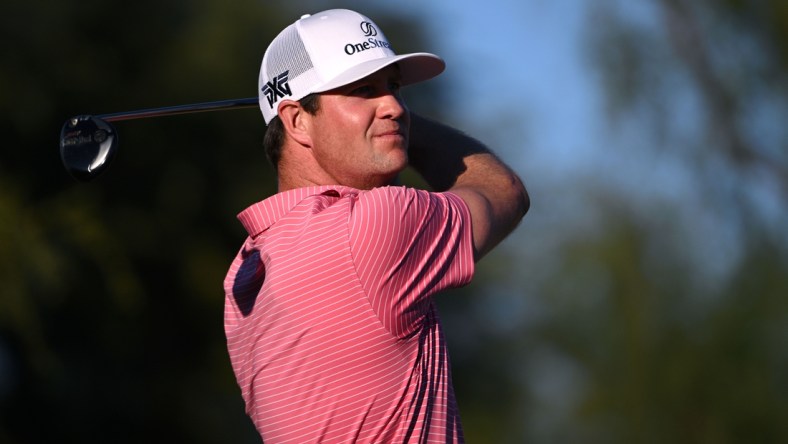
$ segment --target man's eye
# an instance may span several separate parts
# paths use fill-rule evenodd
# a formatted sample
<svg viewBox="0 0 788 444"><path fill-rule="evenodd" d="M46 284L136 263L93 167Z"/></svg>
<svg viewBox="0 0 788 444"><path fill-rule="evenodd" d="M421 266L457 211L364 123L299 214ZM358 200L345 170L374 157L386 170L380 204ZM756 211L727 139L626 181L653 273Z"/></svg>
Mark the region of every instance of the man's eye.
<svg viewBox="0 0 788 444"><path fill-rule="evenodd" d="M371 93L372 89L369 85L362 85L353 89L351 92L354 95L367 95Z"/></svg>

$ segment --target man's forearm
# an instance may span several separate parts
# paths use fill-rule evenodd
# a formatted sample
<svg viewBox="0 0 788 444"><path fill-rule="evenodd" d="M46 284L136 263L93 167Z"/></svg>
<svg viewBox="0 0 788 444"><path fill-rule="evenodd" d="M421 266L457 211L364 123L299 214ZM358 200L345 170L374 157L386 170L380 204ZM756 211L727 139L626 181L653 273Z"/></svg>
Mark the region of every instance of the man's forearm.
<svg viewBox="0 0 788 444"><path fill-rule="evenodd" d="M480 255L484 254L506 236L517 224L528 209L530 204L528 195L519 177L493 154L484 144L446 125L412 114L411 121L409 156L411 165L435 191L453 191L461 194L471 208L474 219L474 239Z"/></svg>
<svg viewBox="0 0 788 444"><path fill-rule="evenodd" d="M425 180L435 191L446 191L454 185L459 177L468 170L463 159L474 154L486 154L491 153L485 146L476 140L446 125L412 114L411 122L409 156L410 164Z"/></svg>

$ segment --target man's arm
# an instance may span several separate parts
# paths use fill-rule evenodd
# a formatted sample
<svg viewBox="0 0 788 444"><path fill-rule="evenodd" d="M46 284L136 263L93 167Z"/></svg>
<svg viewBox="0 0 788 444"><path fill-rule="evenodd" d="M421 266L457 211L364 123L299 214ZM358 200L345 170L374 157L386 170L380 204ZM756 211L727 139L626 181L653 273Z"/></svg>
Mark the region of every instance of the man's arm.
<svg viewBox="0 0 788 444"><path fill-rule="evenodd" d="M501 241L515 228L530 206L530 199L522 182L516 174L496 157L488 148L478 141L448 126L411 113L411 121L409 155L411 165L435 191L450 191L462 197L471 211L475 258L477 261Z"/></svg>

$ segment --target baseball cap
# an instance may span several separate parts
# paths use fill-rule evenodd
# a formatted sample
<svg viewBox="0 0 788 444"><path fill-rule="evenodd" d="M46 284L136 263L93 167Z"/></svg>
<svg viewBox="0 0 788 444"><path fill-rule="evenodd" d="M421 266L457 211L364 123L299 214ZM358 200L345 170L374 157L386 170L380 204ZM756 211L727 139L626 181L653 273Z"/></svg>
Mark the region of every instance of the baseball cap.
<svg viewBox="0 0 788 444"><path fill-rule="evenodd" d="M259 78L259 105L267 125L277 115L279 103L283 100L298 100L312 93L324 92L354 82L394 63L399 65L403 86L427 80L440 74L445 68L444 60L434 54L421 52L397 55L379 27L367 17L357 12L345 9L333 9L310 15L305 15L282 31L270 44L263 57Z"/></svg>

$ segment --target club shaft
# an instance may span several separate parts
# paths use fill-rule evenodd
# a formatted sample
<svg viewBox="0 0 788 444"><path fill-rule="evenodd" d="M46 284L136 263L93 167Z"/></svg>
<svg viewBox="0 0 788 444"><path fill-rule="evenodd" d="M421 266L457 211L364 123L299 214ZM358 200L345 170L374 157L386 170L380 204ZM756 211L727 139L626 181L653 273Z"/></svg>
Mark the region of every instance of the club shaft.
<svg viewBox="0 0 788 444"><path fill-rule="evenodd" d="M258 97L249 97L251 98L234 99L166 107L146 109L132 111L104 114L95 116L105 121L112 122L162 116L166 116L213 111L236 108L246 108L253 107L258 105Z"/></svg>

